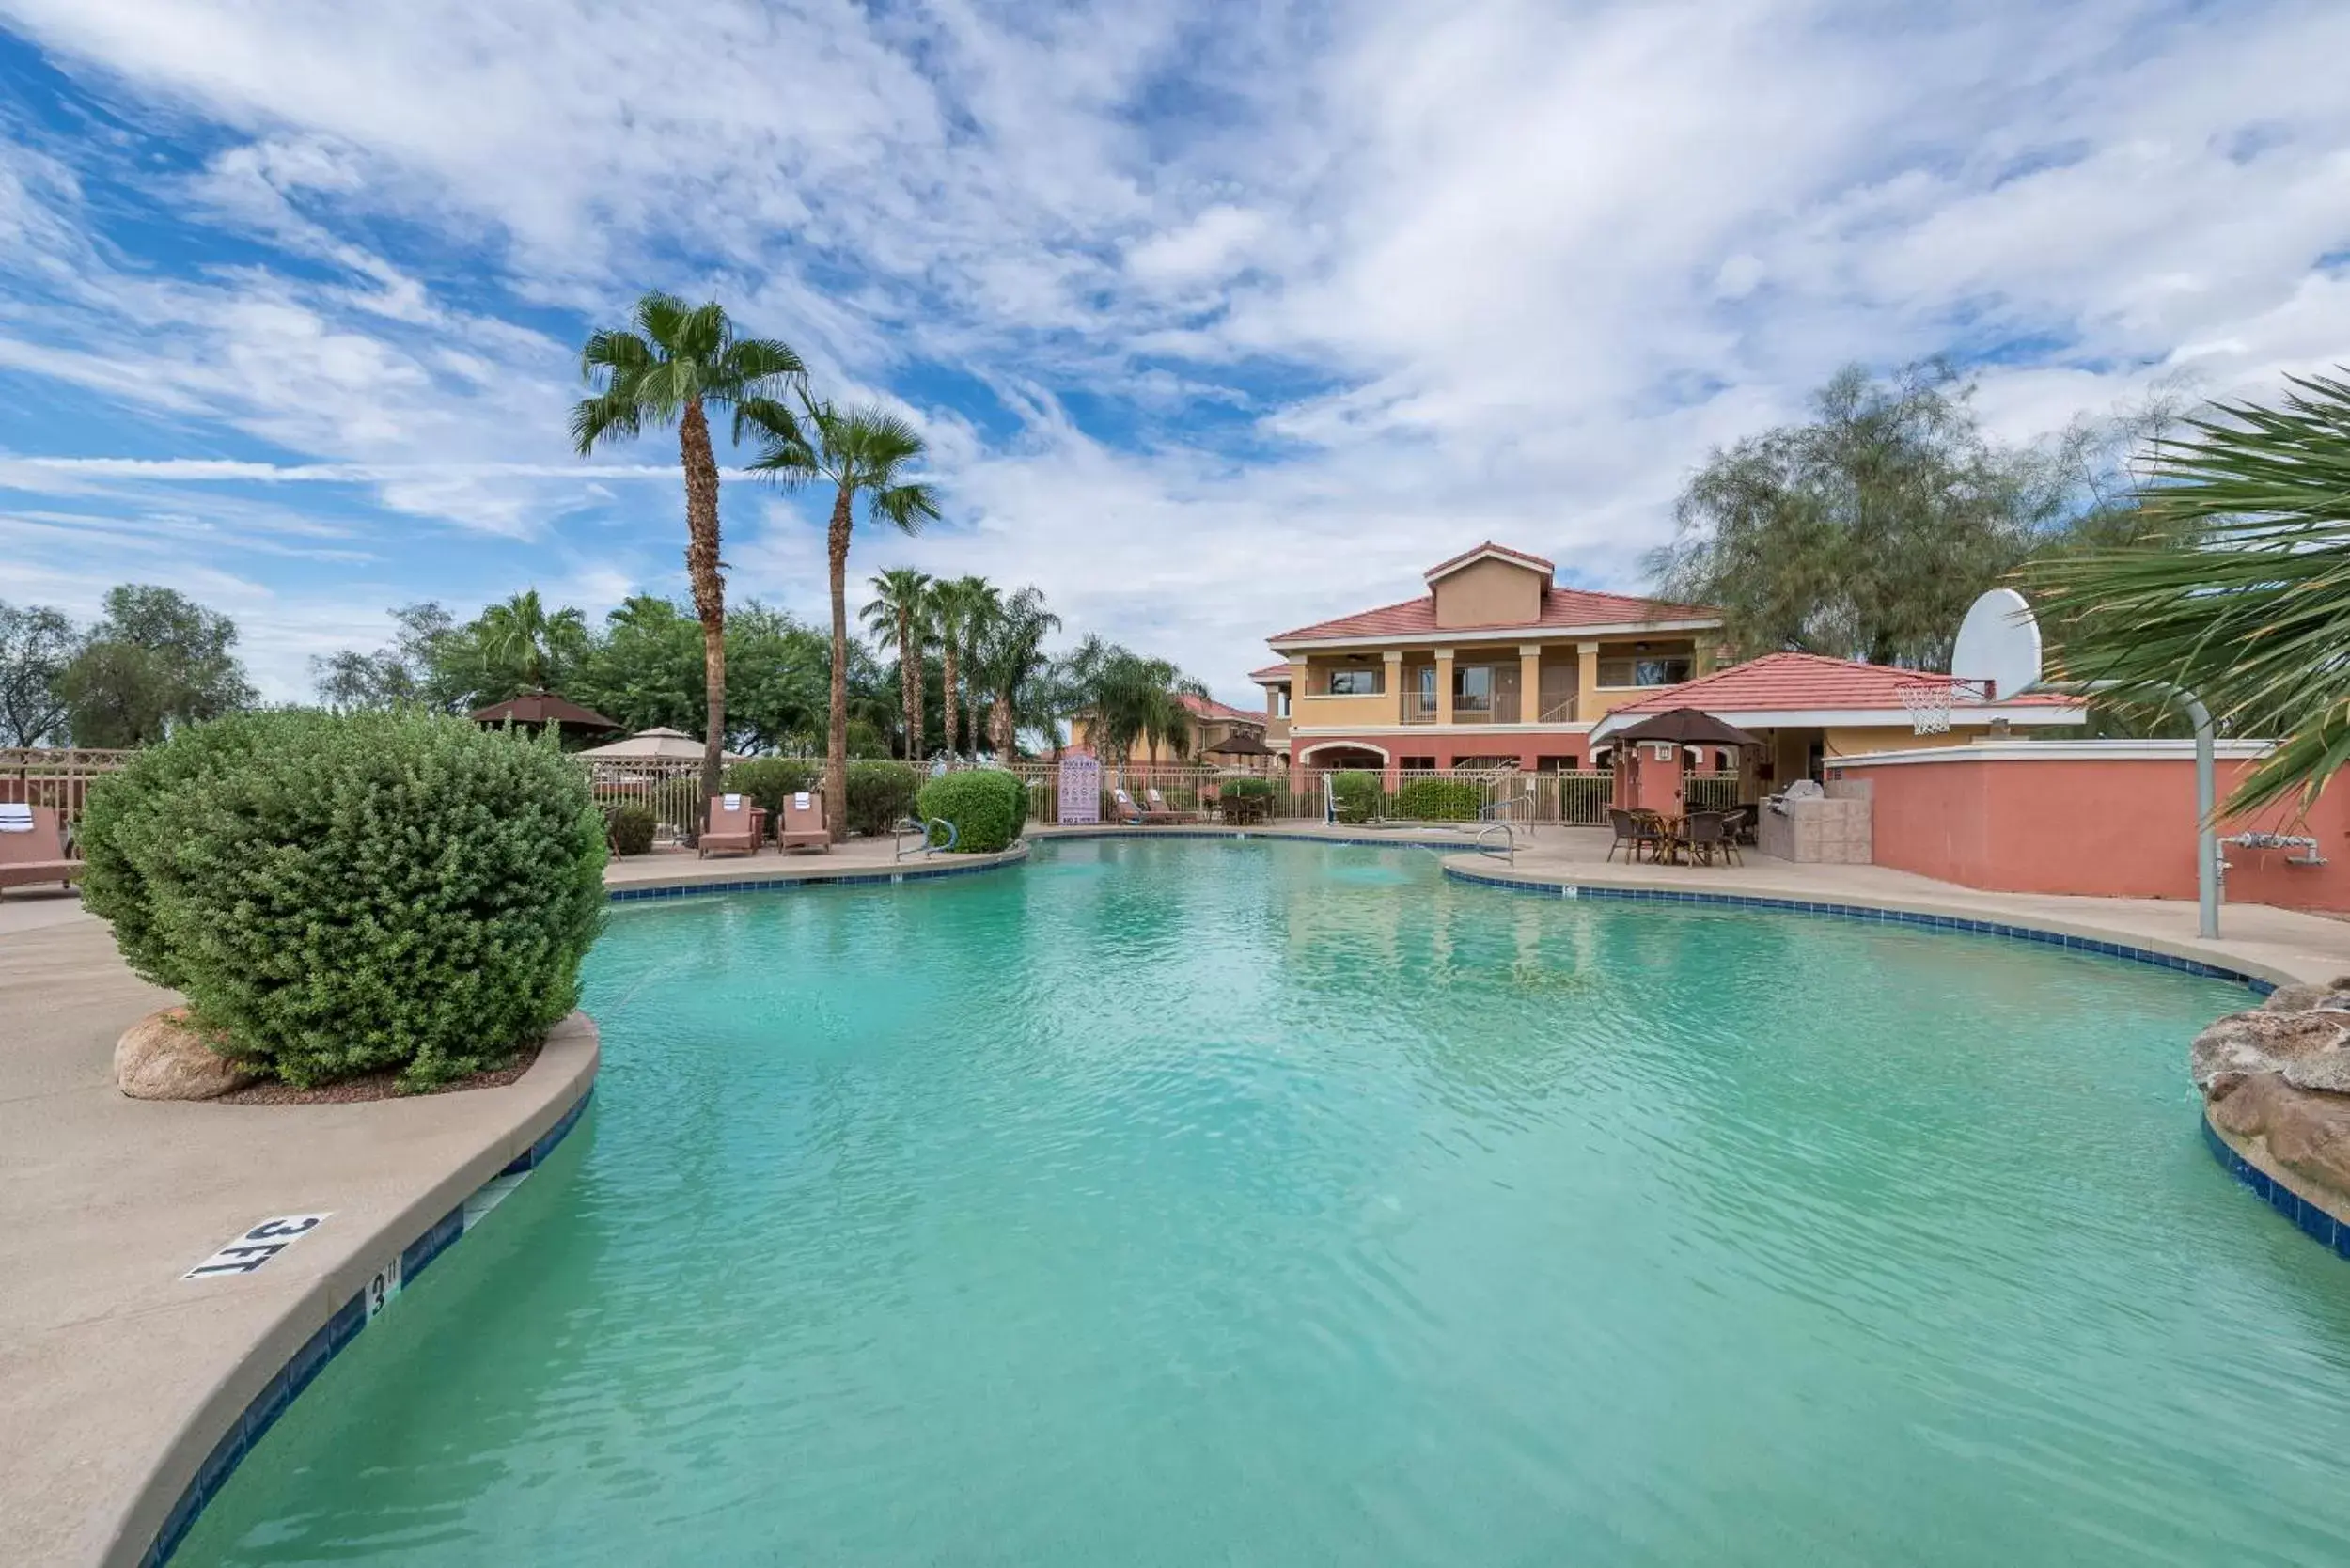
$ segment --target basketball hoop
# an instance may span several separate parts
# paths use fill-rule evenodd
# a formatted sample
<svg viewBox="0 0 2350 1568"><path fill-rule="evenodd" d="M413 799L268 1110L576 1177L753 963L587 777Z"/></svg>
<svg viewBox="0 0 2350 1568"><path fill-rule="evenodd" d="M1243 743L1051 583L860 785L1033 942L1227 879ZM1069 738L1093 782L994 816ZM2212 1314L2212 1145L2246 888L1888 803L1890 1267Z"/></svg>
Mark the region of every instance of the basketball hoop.
<svg viewBox="0 0 2350 1568"><path fill-rule="evenodd" d="M1971 701L1988 701L1991 688L1988 682L1945 677L1934 677L1903 682L1896 688L1897 695L1911 719L1915 735L1944 734L1950 731L1953 698L1960 697Z"/></svg>

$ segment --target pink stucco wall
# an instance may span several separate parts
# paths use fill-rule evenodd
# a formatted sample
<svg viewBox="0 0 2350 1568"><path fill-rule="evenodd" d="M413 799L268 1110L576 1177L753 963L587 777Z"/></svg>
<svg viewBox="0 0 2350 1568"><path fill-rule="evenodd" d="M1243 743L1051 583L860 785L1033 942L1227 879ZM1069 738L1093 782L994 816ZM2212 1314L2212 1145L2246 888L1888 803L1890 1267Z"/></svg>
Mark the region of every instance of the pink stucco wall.
<svg viewBox="0 0 2350 1568"><path fill-rule="evenodd" d="M1872 786L1875 863L1971 886L2005 891L2192 900L2196 896L2194 774L2191 758L2092 758L2041 760L1970 758L1956 747L1949 760L1890 765L1830 764L1830 776L1867 781ZM2288 867L2289 852L2224 847L2228 901L2350 912L2350 785L2337 780L2304 821L2280 808L2252 821L2222 823L2222 836L2249 829L2312 834L2328 864L2321 867ZM2218 794L2223 801L2251 763L2222 758L2217 768Z"/></svg>

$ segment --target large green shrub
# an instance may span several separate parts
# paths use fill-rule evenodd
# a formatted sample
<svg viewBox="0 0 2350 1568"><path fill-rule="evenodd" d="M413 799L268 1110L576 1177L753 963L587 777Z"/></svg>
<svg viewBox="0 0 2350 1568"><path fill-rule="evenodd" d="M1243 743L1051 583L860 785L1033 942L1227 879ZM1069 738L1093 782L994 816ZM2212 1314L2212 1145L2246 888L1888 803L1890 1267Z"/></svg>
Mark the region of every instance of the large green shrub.
<svg viewBox="0 0 2350 1568"><path fill-rule="evenodd" d="M1480 805L1479 785L1470 779L1422 777L1410 779L1399 785L1393 799L1392 816L1402 820L1433 822L1464 822L1476 820Z"/></svg>
<svg viewBox="0 0 2350 1568"><path fill-rule="evenodd" d="M1348 770L1331 775L1331 787L1338 821L1342 823L1358 824L1369 823L1378 812L1382 795L1381 776L1374 772Z"/></svg>
<svg viewBox="0 0 2350 1568"><path fill-rule="evenodd" d="M1017 776L1002 770L985 769L951 773L930 780L920 791L916 808L922 818L946 820L956 824L958 853L993 853L1009 847L1019 836L1026 820L1028 799L1026 785Z"/></svg>
<svg viewBox="0 0 2350 1568"><path fill-rule="evenodd" d="M650 852L655 836L657 823L655 813L650 806L640 801L626 801L604 808L609 839L615 853L623 856L642 855Z"/></svg>
<svg viewBox="0 0 2350 1568"><path fill-rule="evenodd" d="M242 713L181 730L93 789L82 827L85 902L111 923L124 956L140 975L185 994L201 1026L222 1032L229 1055L297 1086L392 1068L407 1088L424 1087L502 1063L564 1016L575 1004L579 966L603 922L605 828L582 772L553 745L423 713L283 711Z"/></svg>
<svg viewBox="0 0 2350 1568"><path fill-rule="evenodd" d="M726 770L723 781L725 791L744 794L766 811L771 830L782 822L783 803L797 792L822 789L822 760L782 757L760 757L731 763Z"/></svg>
<svg viewBox="0 0 2350 1568"><path fill-rule="evenodd" d="M1243 777L1221 780L1217 786L1223 818L1227 823L1243 825L1264 822L1269 815L1274 788L1271 779L1257 777Z"/></svg>
<svg viewBox="0 0 2350 1568"><path fill-rule="evenodd" d="M847 764L846 780L847 791L846 820L849 832L870 836L885 835L913 813L923 780L921 773L911 764L891 760L852 760Z"/></svg>

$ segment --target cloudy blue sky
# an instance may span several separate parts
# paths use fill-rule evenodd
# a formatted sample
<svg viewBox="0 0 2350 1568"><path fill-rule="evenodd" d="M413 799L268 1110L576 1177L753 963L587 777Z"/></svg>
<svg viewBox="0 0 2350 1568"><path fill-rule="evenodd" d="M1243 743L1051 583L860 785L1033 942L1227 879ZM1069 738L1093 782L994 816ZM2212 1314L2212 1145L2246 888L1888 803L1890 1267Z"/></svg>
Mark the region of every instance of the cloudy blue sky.
<svg viewBox="0 0 2350 1568"><path fill-rule="evenodd" d="M1706 447L1786 416L1837 364L1949 353L1981 368L1987 417L2026 435L2178 375L2222 393L2350 358L2350 6L2234 0L1982 0L1958 8L1775 0L1214 6L1197 0L798 5L637 0L0 0L0 597L87 612L114 581L168 582L236 615L264 690L301 696L311 653L383 640L386 606L430 596L465 611L525 586L599 612L634 588L682 593L675 447L654 438L583 463L563 439L581 337L650 286L725 301L747 324L799 347L823 387L900 401L929 431L948 520L919 540L861 540L854 571L901 564L1042 585L1072 622L1170 655L1240 699L1267 632L1412 592L1420 568L1487 534L1555 556L1574 581L1626 588ZM806 506L743 481L724 493L733 591L819 611L822 539Z"/></svg>

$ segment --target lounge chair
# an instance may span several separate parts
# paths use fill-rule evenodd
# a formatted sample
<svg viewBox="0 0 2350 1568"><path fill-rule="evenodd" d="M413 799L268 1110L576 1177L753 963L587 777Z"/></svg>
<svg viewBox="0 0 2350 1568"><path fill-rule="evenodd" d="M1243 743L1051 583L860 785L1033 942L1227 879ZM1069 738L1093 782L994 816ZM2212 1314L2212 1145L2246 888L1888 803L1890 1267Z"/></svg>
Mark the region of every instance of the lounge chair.
<svg viewBox="0 0 2350 1568"><path fill-rule="evenodd" d="M84 872L84 863L66 856L55 808L0 802L0 887L37 885L55 881L67 887Z"/></svg>
<svg viewBox="0 0 2350 1568"><path fill-rule="evenodd" d="M708 815L697 845L698 856L706 858L713 852L756 854L764 834L764 812L741 793L732 793L710 797Z"/></svg>
<svg viewBox="0 0 2350 1568"><path fill-rule="evenodd" d="M810 848L828 854L833 838L825 821L822 793L814 792L796 792L784 799L777 839L781 851Z"/></svg>
<svg viewBox="0 0 2350 1568"><path fill-rule="evenodd" d="M1153 820L1166 820L1162 818L1154 819L1147 808L1137 804L1124 788L1119 787L1112 792L1116 813L1120 820L1131 825L1138 825Z"/></svg>
<svg viewBox="0 0 2350 1568"><path fill-rule="evenodd" d="M1146 814L1149 819L1172 823L1183 823L1190 814L1170 807L1157 787L1148 787L1145 792Z"/></svg>

